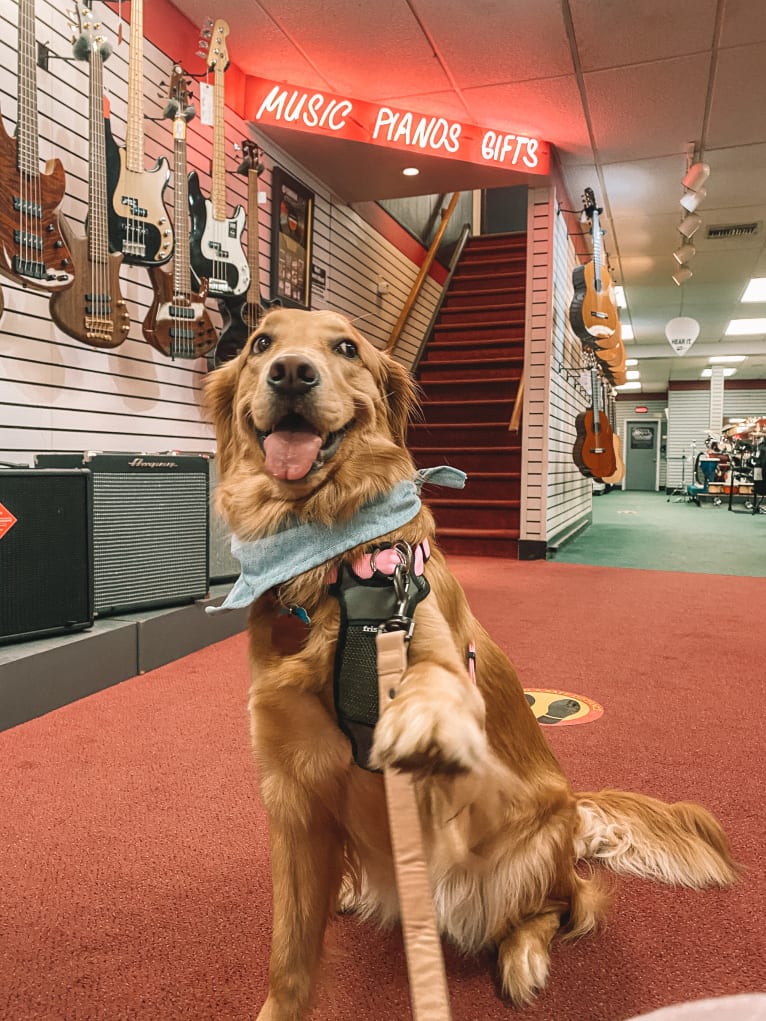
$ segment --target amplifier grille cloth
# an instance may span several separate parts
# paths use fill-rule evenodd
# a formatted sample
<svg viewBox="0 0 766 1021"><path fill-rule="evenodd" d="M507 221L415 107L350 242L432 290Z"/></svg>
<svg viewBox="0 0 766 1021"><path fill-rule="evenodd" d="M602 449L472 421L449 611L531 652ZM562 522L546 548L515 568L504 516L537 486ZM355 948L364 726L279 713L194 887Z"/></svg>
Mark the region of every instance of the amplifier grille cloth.
<svg viewBox="0 0 766 1021"><path fill-rule="evenodd" d="M156 472L152 476L121 473L95 472L93 479L94 501L94 586L96 611L147 601L205 596L207 589L207 477L201 473Z"/></svg>

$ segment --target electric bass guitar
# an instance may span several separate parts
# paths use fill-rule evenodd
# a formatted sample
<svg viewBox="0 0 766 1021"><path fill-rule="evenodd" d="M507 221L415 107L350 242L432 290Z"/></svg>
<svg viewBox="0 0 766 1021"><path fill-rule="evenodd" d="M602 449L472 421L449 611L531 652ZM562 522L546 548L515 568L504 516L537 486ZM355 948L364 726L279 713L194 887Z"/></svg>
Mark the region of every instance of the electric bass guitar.
<svg viewBox="0 0 766 1021"><path fill-rule="evenodd" d="M237 356L248 338L256 328L268 308L282 304L280 299L263 300L260 290L260 263L258 223L258 179L263 170L257 145L252 140L243 140L241 144L244 157L237 172L248 177L248 190L247 222L248 226L247 256L250 272L250 283L245 296L221 298L218 303L222 317L223 327L220 339L214 353L213 363L215 368Z"/></svg>
<svg viewBox="0 0 766 1021"><path fill-rule="evenodd" d="M16 137L8 136L0 120L0 271L10 278L34 289L56 291L72 286L74 279L71 255L58 225L57 210L64 196L66 183L63 165L58 159L47 160L43 174L39 168L35 19L34 0L18 0L18 117Z"/></svg>
<svg viewBox="0 0 766 1021"><path fill-rule="evenodd" d="M585 476L601 480L614 474L617 468L611 425L601 405L601 390L596 367L591 369L591 407L577 416L575 424L577 435L573 448L573 458L581 473Z"/></svg>
<svg viewBox="0 0 766 1021"><path fill-rule="evenodd" d="M110 250L122 253L127 263L151 266L165 264L173 254L173 231L162 197L170 178L170 168L166 157L159 158L151 171L145 172L143 94L143 0L132 0L128 73L128 110L125 148L118 147L112 135L110 121L106 120L106 156L109 220L108 222Z"/></svg>
<svg viewBox="0 0 766 1021"><path fill-rule="evenodd" d="M89 62L89 125L88 198L89 208L86 237L77 237L63 214L60 219L61 228L73 258L76 274L74 286L52 296L50 302L51 316L58 327L69 336L96 348L113 348L123 343L130 329L130 319L120 286L121 253L109 253L108 239L105 146L105 119L108 115L108 104L103 87L103 63L111 53L111 48L96 31L100 26L92 22L91 11L77 3L75 8L78 33L74 47L74 58Z"/></svg>
<svg viewBox="0 0 766 1021"><path fill-rule="evenodd" d="M211 297L240 296L247 291L250 281L250 271L241 240L245 224L245 211L240 205L235 208L233 217L226 218L226 201L224 74L229 61L226 45L229 28L227 22L219 19L214 25L209 43L208 68L214 73L213 159L211 199L205 199L201 192L198 174L192 171L189 178L189 200L191 212L191 251L192 269L196 283L204 278L208 279Z"/></svg>
<svg viewBox="0 0 766 1021"><path fill-rule="evenodd" d="M205 306L207 291L207 281L203 279L196 291L192 289L189 248L186 135L187 123L195 114L194 107L189 104L188 83L181 66L176 65L171 76L170 101L166 110L173 120L174 162L174 216L176 238L172 273L160 267L149 267L148 272L154 291L154 298L142 327L144 338L157 350L173 359L205 357L216 346L218 338L215 328Z"/></svg>
<svg viewBox="0 0 766 1021"><path fill-rule="evenodd" d="M611 340L617 328L618 314L610 294L611 280L602 259L602 232L599 225L599 215L601 210L597 207L592 189L586 188L583 197L584 212L591 221L593 252L591 261L584 265L576 266L573 272L574 295L569 309L570 322L575 333L586 347L609 348L612 344Z"/></svg>

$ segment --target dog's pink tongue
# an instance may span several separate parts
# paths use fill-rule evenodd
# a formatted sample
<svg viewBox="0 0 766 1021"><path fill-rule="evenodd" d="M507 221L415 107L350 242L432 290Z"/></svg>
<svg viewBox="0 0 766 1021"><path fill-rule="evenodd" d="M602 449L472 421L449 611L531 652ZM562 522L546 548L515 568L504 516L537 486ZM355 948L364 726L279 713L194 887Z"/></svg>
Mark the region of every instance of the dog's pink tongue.
<svg viewBox="0 0 766 1021"><path fill-rule="evenodd" d="M304 478L310 471L322 445L322 438L311 431L285 430L272 431L264 440L265 466L268 472L276 478L293 481Z"/></svg>

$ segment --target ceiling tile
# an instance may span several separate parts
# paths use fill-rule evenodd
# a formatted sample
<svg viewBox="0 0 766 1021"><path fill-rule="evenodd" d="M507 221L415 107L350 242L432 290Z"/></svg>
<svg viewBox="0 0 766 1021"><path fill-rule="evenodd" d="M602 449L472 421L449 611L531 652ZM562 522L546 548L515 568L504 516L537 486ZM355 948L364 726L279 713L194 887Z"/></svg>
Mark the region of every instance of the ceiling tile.
<svg viewBox="0 0 766 1021"><path fill-rule="evenodd" d="M715 87L712 97L706 147L711 149L766 142L766 50L766 42L721 50L716 73Z"/></svg>

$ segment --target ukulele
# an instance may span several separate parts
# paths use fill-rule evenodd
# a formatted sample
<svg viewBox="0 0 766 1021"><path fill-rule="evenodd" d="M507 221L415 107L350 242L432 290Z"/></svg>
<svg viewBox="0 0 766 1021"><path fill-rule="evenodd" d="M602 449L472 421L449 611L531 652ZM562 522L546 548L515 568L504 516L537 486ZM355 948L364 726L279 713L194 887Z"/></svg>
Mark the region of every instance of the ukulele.
<svg viewBox="0 0 766 1021"><path fill-rule="evenodd" d="M245 224L245 211L240 205L235 208L233 217L226 218L225 128L224 111L224 74L229 62L226 44L229 28L227 22L219 19L214 25L209 45L208 68L214 75L213 162L211 199L205 199L202 194L198 174L193 171L189 177L189 201L191 212L191 251L192 269L195 281L207 278L211 297L237 296L246 293L250 282L250 270L244 252L241 239Z"/></svg>
<svg viewBox="0 0 766 1021"><path fill-rule="evenodd" d="M172 273L157 266L148 267L148 272L154 291L154 298L142 327L144 339L161 353L174 359L203 357L216 346L218 336L204 304L207 294L207 281L202 279L198 291L192 291L189 246L186 135L187 122L195 115L194 107L189 104L187 81L181 67L177 64L172 71L170 87L170 102L166 110L173 120L174 160L174 206L176 238Z"/></svg>
<svg viewBox="0 0 766 1021"><path fill-rule="evenodd" d="M76 272L74 286L51 296L50 313L57 326L71 337L97 348L114 348L124 342L130 329L130 317L121 293L119 277L122 255L109 253L108 238L105 148L105 119L108 115L108 102L103 89L103 63L111 53L112 48L93 32L100 26L91 22L91 11L77 3L75 8L78 33L74 47L74 58L89 62L89 108L88 213L86 237L77 237L66 218L61 215L60 222L62 233L70 249Z"/></svg>
<svg viewBox="0 0 766 1021"><path fill-rule="evenodd" d="M247 214L248 233L247 256L250 272L250 281L246 294L237 298L229 297L220 299L218 303L224 326L213 357L214 368L237 356L248 338L257 327L267 308L282 305L280 299L264 300L261 296L259 278L258 179L263 170L256 143L250 140L242 140L244 158L237 172L247 176L248 183Z"/></svg>
<svg viewBox="0 0 766 1021"><path fill-rule="evenodd" d="M575 333L586 347L608 348L612 346L611 339L615 333L619 321L617 311L610 295L611 280L602 258L602 234L599 224L600 209L596 205L593 190L586 187L583 197L584 210L590 220L593 246L593 258L586 264L575 267L572 275L574 294L569 310L570 322Z"/></svg>
<svg viewBox="0 0 766 1021"><path fill-rule="evenodd" d="M173 232L164 203L163 195L170 178L169 162L165 157L159 159L150 172L144 170L143 57L143 0L132 0L128 74L128 110L125 148L118 147L112 136L110 121L106 120L106 155L109 220L108 227L110 250L122 253L127 264L160 265L168 261L173 253Z"/></svg>
<svg viewBox="0 0 766 1021"><path fill-rule="evenodd" d="M573 459L583 475L603 481L604 477L613 475L617 467L610 423L601 405L601 396L597 370L594 366L591 370L591 407L577 416L575 424L577 435L573 449Z"/></svg>
<svg viewBox="0 0 766 1021"><path fill-rule="evenodd" d="M65 192L65 171L59 159L47 160L43 174L39 168L38 123L35 22L34 0L18 0L18 120L15 138L8 135L0 120L0 271L10 278L34 289L56 291L72 286L74 279L71 256L58 224L57 211Z"/></svg>

